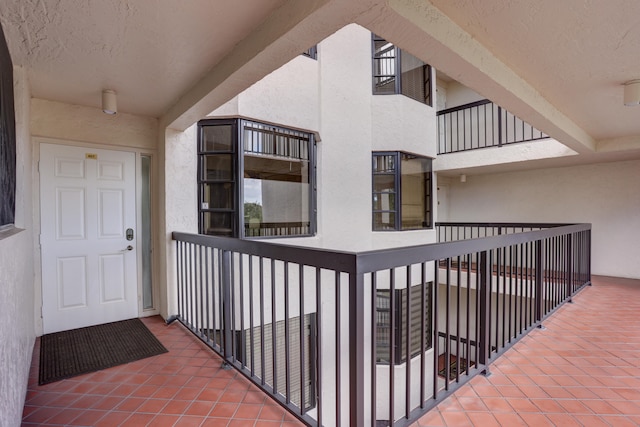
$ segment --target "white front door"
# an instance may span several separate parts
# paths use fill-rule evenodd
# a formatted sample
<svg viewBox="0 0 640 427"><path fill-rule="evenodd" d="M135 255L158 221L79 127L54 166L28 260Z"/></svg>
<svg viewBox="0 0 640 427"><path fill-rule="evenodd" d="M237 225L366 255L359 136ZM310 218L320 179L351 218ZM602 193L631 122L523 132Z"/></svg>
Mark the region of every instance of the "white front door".
<svg viewBox="0 0 640 427"><path fill-rule="evenodd" d="M43 320L44 334L138 317L137 287L135 160L135 153L48 144L40 145L40 190Z"/></svg>

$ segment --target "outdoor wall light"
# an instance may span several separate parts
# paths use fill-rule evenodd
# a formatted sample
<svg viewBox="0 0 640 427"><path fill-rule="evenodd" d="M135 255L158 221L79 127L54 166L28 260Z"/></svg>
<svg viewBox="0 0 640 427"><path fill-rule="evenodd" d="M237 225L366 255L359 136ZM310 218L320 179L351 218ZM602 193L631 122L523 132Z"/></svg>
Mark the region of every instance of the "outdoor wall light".
<svg viewBox="0 0 640 427"><path fill-rule="evenodd" d="M640 104L640 79L636 79L624 83L624 106L635 106Z"/></svg>
<svg viewBox="0 0 640 427"><path fill-rule="evenodd" d="M460 182L465 184L467 179L466 174L461 174L460 177Z"/></svg>
<svg viewBox="0 0 640 427"><path fill-rule="evenodd" d="M102 108L103 112L107 114L114 115L117 113L117 101L116 92L110 89L106 89L102 91Z"/></svg>

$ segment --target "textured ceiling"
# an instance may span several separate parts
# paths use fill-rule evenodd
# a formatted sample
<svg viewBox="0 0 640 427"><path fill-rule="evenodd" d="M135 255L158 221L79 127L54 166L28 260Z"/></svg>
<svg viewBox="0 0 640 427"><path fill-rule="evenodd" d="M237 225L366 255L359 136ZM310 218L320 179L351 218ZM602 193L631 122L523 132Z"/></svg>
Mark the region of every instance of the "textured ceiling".
<svg viewBox="0 0 640 427"><path fill-rule="evenodd" d="M158 117L241 40L285 1L281 0L241 1L227 0L1 0L0 5L0 16L14 64L27 67L33 97L96 107L100 106L100 96L102 88L111 88L117 91L119 109L124 112Z"/></svg>
<svg viewBox="0 0 640 427"><path fill-rule="evenodd" d="M640 136L640 108L623 107L623 82L640 78L640 1L636 0L534 0L500 0L486 1L464 0L431 0L432 3L541 93L549 101L597 140L633 135Z"/></svg>
<svg viewBox="0 0 640 427"><path fill-rule="evenodd" d="M483 95L525 114L541 129L569 146L581 148L587 159L606 153L608 160L640 156L640 108L623 107L622 82L640 78L640 6L639 0L296 0L0 0L0 17L14 62L27 70L33 97L99 108L101 90L108 87L117 91L120 112L163 118L184 128L204 114L324 37L352 21L376 31L423 58Z"/></svg>

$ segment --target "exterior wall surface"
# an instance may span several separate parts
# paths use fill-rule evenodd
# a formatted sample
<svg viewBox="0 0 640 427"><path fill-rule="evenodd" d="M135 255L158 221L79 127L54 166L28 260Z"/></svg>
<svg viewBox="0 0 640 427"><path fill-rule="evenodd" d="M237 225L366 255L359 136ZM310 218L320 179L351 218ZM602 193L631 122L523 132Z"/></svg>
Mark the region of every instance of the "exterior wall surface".
<svg viewBox="0 0 640 427"><path fill-rule="evenodd" d="M16 129L16 172L16 207L15 226L23 230L4 238L0 235L0 426L20 426L26 393L32 351L35 338L34 319L34 279L33 226L31 202L32 198L31 177L32 172L31 145L29 131L29 88L25 70L14 66L14 86Z"/></svg>
<svg viewBox="0 0 640 427"><path fill-rule="evenodd" d="M592 274L632 278L640 278L640 265L637 261L640 236L640 191L637 184L640 180L640 161L631 161L496 174L468 176L465 184L453 179L449 185L449 217L445 220L484 222L494 221L582 223L592 223Z"/></svg>

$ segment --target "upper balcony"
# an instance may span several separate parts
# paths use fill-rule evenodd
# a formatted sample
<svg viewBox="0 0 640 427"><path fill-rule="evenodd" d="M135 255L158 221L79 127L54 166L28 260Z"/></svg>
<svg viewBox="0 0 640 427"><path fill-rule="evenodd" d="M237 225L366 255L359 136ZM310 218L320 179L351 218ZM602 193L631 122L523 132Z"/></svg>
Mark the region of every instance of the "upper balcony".
<svg viewBox="0 0 640 427"><path fill-rule="evenodd" d="M442 110L437 112L438 124L438 154L444 154L493 147L500 147L510 144L535 141L549 138L550 137L489 100L486 99Z"/></svg>

